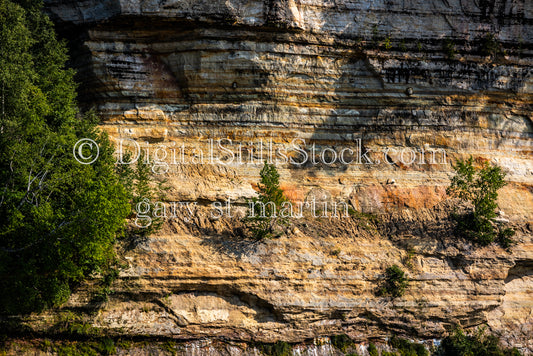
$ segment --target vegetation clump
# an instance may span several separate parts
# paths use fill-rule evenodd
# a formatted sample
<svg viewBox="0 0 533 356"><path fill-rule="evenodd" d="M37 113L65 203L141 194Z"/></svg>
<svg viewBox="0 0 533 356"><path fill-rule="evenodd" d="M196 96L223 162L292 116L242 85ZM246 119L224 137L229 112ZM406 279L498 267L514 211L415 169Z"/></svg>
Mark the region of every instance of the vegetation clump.
<svg viewBox="0 0 533 356"><path fill-rule="evenodd" d="M400 356L429 356L429 352L423 344L413 342L406 339L400 338L394 336L389 340L389 345L398 351Z"/></svg>
<svg viewBox="0 0 533 356"><path fill-rule="evenodd" d="M379 352L376 346L372 343L370 343L367 349L369 356L379 356Z"/></svg>
<svg viewBox="0 0 533 356"><path fill-rule="evenodd" d="M114 243L124 230L126 219L130 212L130 196L116 172L112 146L106 136L97 129L94 117L80 118L75 100L76 94L72 71L64 69L67 56L66 46L56 38L52 22L42 11L42 1L15 1L1 0L0 5L0 110L0 283L0 313L9 314L28 313L60 305L67 300L75 286L95 273L105 274L117 265ZM76 146L86 158L94 154L95 144L99 146L99 157L91 164L82 164L72 152ZM75 145L82 139L91 139L92 143L80 146Z"/></svg>
<svg viewBox="0 0 533 356"><path fill-rule="evenodd" d="M487 33L481 40L479 50L482 55L487 56L495 57L499 54L503 53L502 47L498 40L496 38L493 33Z"/></svg>
<svg viewBox="0 0 533 356"><path fill-rule="evenodd" d="M392 48L392 44L390 36L387 36L384 41L383 44L385 49L388 50Z"/></svg>
<svg viewBox="0 0 533 356"><path fill-rule="evenodd" d="M0 301L0 314L24 314L58 306L67 301L74 287L97 274L102 277L101 297L105 299L110 292L110 285L118 276L119 262L115 250L117 239L123 236L133 207L142 199L150 198L153 189L149 182L149 167L141 157L135 170L125 165L115 166L114 150L106 134L97 129L99 118L92 112L80 116L75 99L76 95L73 71L64 68L68 58L65 44L57 40L52 23L42 10L43 1L18 1L0 0L0 7L0 164ZM149 228L137 233L145 236L161 227L161 221L154 220ZM84 157L95 157L92 162L84 161Z"/></svg>
<svg viewBox="0 0 533 356"><path fill-rule="evenodd" d="M288 343L284 341L278 341L275 343L255 343L254 346L256 348L265 355L270 356L290 356L292 352L292 346Z"/></svg>
<svg viewBox="0 0 533 356"><path fill-rule="evenodd" d="M383 279L381 288L378 291L378 295L385 296L389 296L394 298L403 296L408 286L409 281L405 273L399 266L395 264L395 265L388 267L385 272L385 278Z"/></svg>
<svg viewBox="0 0 533 356"><path fill-rule="evenodd" d="M110 355L114 355L117 351L113 339L105 337L98 340L63 342L57 342L53 343L48 340L44 340L41 344L40 347L43 352L49 353L53 353L59 356L87 356Z"/></svg>
<svg viewBox="0 0 533 356"><path fill-rule="evenodd" d="M353 341L350 337L345 334L338 334L340 335L335 335L331 337L331 344L338 349L344 353L351 347L353 346Z"/></svg>
<svg viewBox="0 0 533 356"><path fill-rule="evenodd" d="M518 349L514 348L509 349L501 347L499 338L494 335L486 335L486 328L480 328L471 334L466 334L463 330L456 326L451 334L443 339L435 355L444 356L520 356L521 354Z"/></svg>
<svg viewBox="0 0 533 356"><path fill-rule="evenodd" d="M125 238L131 245L135 245L141 240L160 230L164 222L163 218L164 212L163 207L159 204L165 200L165 193L169 189L166 185L166 180L159 180L156 185L153 182L153 164L142 149L136 159L132 159L132 153L127 151L123 155L123 161L128 164L117 164L117 170L122 182L130 194L132 213L130 216L132 223L128 226Z"/></svg>
<svg viewBox="0 0 533 356"><path fill-rule="evenodd" d="M454 60L456 57L457 53L456 46L454 42L451 38L448 38L444 40L443 45L443 51L446 56L448 60Z"/></svg>
<svg viewBox="0 0 533 356"><path fill-rule="evenodd" d="M410 270L416 269L413 263L413 260L416 253L416 251L413 246L409 247L408 247L406 251L406 255L402 261L405 266Z"/></svg>
<svg viewBox="0 0 533 356"><path fill-rule="evenodd" d="M74 337L84 337L99 336L99 329L95 328L89 323L83 320L81 316L71 312L66 313L59 316L57 321L54 325L51 330L58 334L63 334L67 336Z"/></svg>
<svg viewBox="0 0 533 356"><path fill-rule="evenodd" d="M505 248L509 248L513 242L511 238L514 234L514 230L495 223L498 193L499 189L506 185L505 179L505 174L499 166L493 166L486 162L482 163L480 167L475 167L473 157L466 160L460 160L453 166L456 173L447 189L447 193L460 199L470 205L469 211L465 214L454 214L453 216L458 224L458 229L463 236L483 246L487 245L496 240Z"/></svg>
<svg viewBox="0 0 533 356"><path fill-rule="evenodd" d="M280 187L279 178L279 174L274 164L268 164L266 160L260 174L261 179L258 185L259 190L258 197L254 197L249 203L250 204L248 215L243 220L246 227L251 231L254 238L258 240L279 237L282 233L283 229L289 225L289 215L285 215L283 212L284 205L290 202Z"/></svg>

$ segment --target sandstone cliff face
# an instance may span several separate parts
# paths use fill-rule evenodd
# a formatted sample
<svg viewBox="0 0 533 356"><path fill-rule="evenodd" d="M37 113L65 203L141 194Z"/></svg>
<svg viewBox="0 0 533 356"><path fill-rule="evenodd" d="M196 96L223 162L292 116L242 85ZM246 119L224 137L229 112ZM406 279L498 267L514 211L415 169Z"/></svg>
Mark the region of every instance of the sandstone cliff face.
<svg viewBox="0 0 533 356"><path fill-rule="evenodd" d="M102 125L114 139L127 138L149 143L152 149L163 146L183 149L183 156L196 164L171 164L165 176L172 187L167 200L196 203L191 214L182 210L160 233L124 253L128 264L110 300L91 322L116 333L169 336L182 339L209 338L297 342L316 337L344 333L360 341L400 334L423 340L438 338L455 322L467 327L486 324L507 342L529 352L533 351L533 158L533 3L527 0L465 1L460 0L306 1L281 0L261 1L126 1L47 1L47 6L61 33L70 41L73 66L78 70L80 101L85 108L93 107L104 116ZM279 164L283 189L295 203L318 197L322 201L349 201L356 210L379 215L379 222L360 218L296 220L287 236L253 245L237 237L238 218L211 219L210 203L232 199L235 214L243 213L245 199L253 196L263 158L256 149L253 162L230 162L228 151L215 150L224 163L196 162L200 151L209 153L211 140L226 139L223 147L247 157L261 144L299 156L294 146L318 149L330 163L333 150L352 149L353 164ZM498 203L516 229L518 243L509 253L495 246L480 249L456 239L448 215L453 206L446 195L452 161L470 154L506 168L509 182ZM405 263L408 249L415 251L409 272L412 283L405 297L392 300L373 295L385 267ZM71 306L85 306L86 298L82 292L71 301ZM372 164L357 156L368 149Z"/></svg>

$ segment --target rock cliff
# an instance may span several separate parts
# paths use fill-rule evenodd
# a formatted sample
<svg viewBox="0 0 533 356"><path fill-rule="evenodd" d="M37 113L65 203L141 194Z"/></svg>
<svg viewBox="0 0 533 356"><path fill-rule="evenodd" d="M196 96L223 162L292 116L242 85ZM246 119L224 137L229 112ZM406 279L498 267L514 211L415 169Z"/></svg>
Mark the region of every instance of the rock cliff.
<svg viewBox="0 0 533 356"><path fill-rule="evenodd" d="M128 264L108 301L90 322L117 334L163 336L186 340L204 338L239 341L296 342L343 333L359 341L382 340L395 333L424 341L441 338L455 322L467 328L485 324L508 344L533 352L533 4L528 0L267 0L179 0L116 0L84 1L46 0L48 10L71 49L72 65L78 72L80 104L86 109L95 108L103 117L102 125L116 142L125 137L159 152L163 174L171 188L166 200L191 203L192 210L180 209L158 234L123 252ZM509 182L500 196L501 219L506 219L517 229L516 244L510 253L496 246L481 248L455 237L449 215L454 205L445 192L455 159L470 155L503 166ZM271 153L278 158L282 187L293 202L349 202L358 213L347 218L296 218L286 236L254 244L241 238L237 230L247 197L252 197L262 163ZM393 299L374 295L385 268L393 264L405 265L412 283L404 297ZM233 204L232 216L213 219L211 203L229 201ZM70 301L70 307L85 307L90 298L81 291Z"/></svg>

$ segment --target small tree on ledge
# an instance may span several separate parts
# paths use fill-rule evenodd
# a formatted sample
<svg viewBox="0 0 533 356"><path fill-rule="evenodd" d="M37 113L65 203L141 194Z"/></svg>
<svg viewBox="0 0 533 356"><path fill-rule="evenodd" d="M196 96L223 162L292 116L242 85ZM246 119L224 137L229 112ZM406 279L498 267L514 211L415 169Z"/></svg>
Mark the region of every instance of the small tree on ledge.
<svg viewBox="0 0 533 356"><path fill-rule="evenodd" d="M452 167L455 169L456 175L452 178L451 183L447 190L447 193L471 204L472 207L470 211L462 215L455 214L454 218L458 221L458 230L468 238L484 246L489 244L497 239L503 247L508 248L513 241L509 238L514 235L514 231L509 228L495 227L496 210L497 206L498 190L507 184L504 179L505 175L500 166L492 166L488 162L484 162L479 168L474 166L474 161L471 155L467 160L460 160Z"/></svg>
<svg viewBox="0 0 533 356"><path fill-rule="evenodd" d="M268 164L266 160L260 174L261 179L258 185L259 189L258 197L254 197L249 203L248 215L243 220L246 227L251 231L254 238L258 240L269 238L278 237L281 235L283 227L287 227L289 223L289 217L284 215L282 210L285 203L289 203L289 199L285 196L279 184L279 174L274 164Z"/></svg>
<svg viewBox="0 0 533 356"><path fill-rule="evenodd" d="M389 296L393 298L399 297L403 296L408 286L409 281L405 273L399 266L395 264L387 268L385 272L385 276L378 291L378 295L383 296Z"/></svg>

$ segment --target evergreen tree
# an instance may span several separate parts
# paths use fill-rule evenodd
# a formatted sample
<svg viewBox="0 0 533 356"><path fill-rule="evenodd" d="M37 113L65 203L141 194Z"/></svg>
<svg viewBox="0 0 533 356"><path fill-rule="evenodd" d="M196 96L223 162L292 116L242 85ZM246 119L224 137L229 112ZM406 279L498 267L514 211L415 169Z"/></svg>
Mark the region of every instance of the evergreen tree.
<svg viewBox="0 0 533 356"><path fill-rule="evenodd" d="M390 296L394 298L403 296L408 286L409 281L405 273L397 264L391 266L386 269L386 274L381 287L378 291L378 295L385 296Z"/></svg>
<svg viewBox="0 0 533 356"><path fill-rule="evenodd" d="M281 228L288 225L289 221L288 216L284 216L283 212L284 204L289 202L288 198L284 195L279 183L279 174L275 166L265 162L260 174L261 179L258 185L259 189L258 197L254 197L249 203L250 204L249 215L244 219L245 225L249 228L256 239L272 238L281 235Z"/></svg>
<svg viewBox="0 0 533 356"><path fill-rule="evenodd" d="M113 268L116 259L113 246L116 237L125 227L125 218L130 212L130 196L115 173L113 151L107 137L96 129L94 118L81 120L77 114L73 71L64 69L67 58L66 46L56 38L51 20L41 12L41 1L16 1L0 0L0 241L0 313L25 313L59 305L67 300L74 286L95 272L105 273ZM100 145L100 157L93 165L82 165L73 156L73 147L80 138L90 138Z"/></svg>

